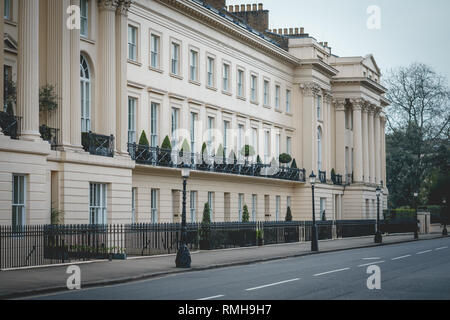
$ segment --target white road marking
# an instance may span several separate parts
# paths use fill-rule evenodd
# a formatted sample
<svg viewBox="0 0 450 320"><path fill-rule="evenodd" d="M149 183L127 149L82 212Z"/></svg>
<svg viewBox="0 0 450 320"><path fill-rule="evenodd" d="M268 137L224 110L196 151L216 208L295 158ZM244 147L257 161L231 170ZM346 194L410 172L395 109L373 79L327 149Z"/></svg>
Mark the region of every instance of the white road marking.
<svg viewBox="0 0 450 320"><path fill-rule="evenodd" d="M278 282L264 285L256 287L246 289L246 291L251 291L259 289L268 287L277 285L286 283L300 280L300 278L294 278L296 279L292 279Z"/></svg>
<svg viewBox="0 0 450 320"><path fill-rule="evenodd" d="M351 269L349 268L341 268L343 269L339 269L325 272L316 274L312 275L314 276L319 276L328 274L347 270Z"/></svg>
<svg viewBox="0 0 450 320"><path fill-rule="evenodd" d="M445 249L449 247L445 246L444 247L440 247L435 249L436 251L439 250Z"/></svg>
<svg viewBox="0 0 450 320"><path fill-rule="evenodd" d="M358 265L358 267L363 267L365 266L379 264L384 262L386 261L381 260L380 261L376 261L369 263Z"/></svg>
<svg viewBox="0 0 450 320"><path fill-rule="evenodd" d="M205 297L207 298L196 299L199 300L208 300L217 298L224 297L224 295L215 295L217 296Z"/></svg>
<svg viewBox="0 0 450 320"><path fill-rule="evenodd" d="M411 256L409 253L408 255L401 256L399 257L393 258L390 260L397 260L409 257Z"/></svg>
<svg viewBox="0 0 450 320"><path fill-rule="evenodd" d="M363 260L378 260L382 258L379 257L372 257L368 258L363 258Z"/></svg>
<svg viewBox="0 0 450 320"><path fill-rule="evenodd" d="M426 251L422 251L417 253L415 253L419 255L422 254L430 252L432 252L432 250L424 250Z"/></svg>

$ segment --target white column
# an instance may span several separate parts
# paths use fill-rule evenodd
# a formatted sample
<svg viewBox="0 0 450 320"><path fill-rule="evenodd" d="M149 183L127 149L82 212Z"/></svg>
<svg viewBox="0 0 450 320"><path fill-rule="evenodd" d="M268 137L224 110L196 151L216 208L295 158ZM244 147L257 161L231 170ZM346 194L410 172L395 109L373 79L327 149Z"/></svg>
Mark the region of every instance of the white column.
<svg viewBox="0 0 450 320"><path fill-rule="evenodd" d="M369 126L368 124L369 134L369 145L368 143L369 149L369 166L370 180L369 178L370 183L375 183L375 157L374 130L374 113L372 107L370 110L369 108L368 118Z"/></svg>
<svg viewBox="0 0 450 320"><path fill-rule="evenodd" d="M4 75L3 71L4 59L4 40L0 41L0 93L1 111L3 111L3 102L4 98L3 94L4 82ZM0 35L4 35L4 1L0 1ZM2 131L0 128L0 136L2 135Z"/></svg>
<svg viewBox="0 0 450 320"><path fill-rule="evenodd" d="M22 129L21 138L25 140L40 140L39 125L39 61L38 57L39 47L39 0L19 0L18 54L17 96L17 103L19 114L22 118Z"/></svg>
<svg viewBox="0 0 450 320"><path fill-rule="evenodd" d="M381 118L380 116L381 122L381 134L382 140L381 138L382 144L382 148L381 153L382 157L381 162L382 169L381 170L381 177L383 181L383 185L385 188L386 184L386 158L385 131L385 127L386 119L384 114L382 114Z"/></svg>
<svg viewBox="0 0 450 320"><path fill-rule="evenodd" d="M116 50L115 41L115 13L116 9L115 2L108 0L99 0L98 4L99 12L99 29L98 46L99 52L98 56L99 68L98 77L99 81L97 83L99 88L98 93L99 100L96 104L97 110L95 113L97 118L96 123L99 127L94 129L97 133L107 135L116 134L116 59L115 54ZM115 145L117 146L117 141Z"/></svg>
<svg viewBox="0 0 450 320"><path fill-rule="evenodd" d="M74 29L70 31L70 103L70 142L73 147L81 149L81 100L80 77L80 29ZM80 0L71 0L71 5L80 6Z"/></svg>
<svg viewBox="0 0 450 320"><path fill-rule="evenodd" d="M369 159L369 138L368 117L368 111L366 107L362 109L362 118L363 124L362 122L363 140L363 168L364 180L365 184L370 182L369 178L370 174Z"/></svg>
<svg viewBox="0 0 450 320"><path fill-rule="evenodd" d="M116 128L116 148L119 154L127 155L127 107L128 100L127 97L127 32L128 10L130 5L129 1L124 1L119 4L116 13L116 104L117 111ZM149 109L148 103L145 99L140 105Z"/></svg>
<svg viewBox="0 0 450 320"><path fill-rule="evenodd" d="M362 159L363 155L362 144L362 122L361 124L362 115L361 117L362 101L360 100L352 100L353 114L353 134L354 156L354 182L363 182L363 164Z"/></svg>
<svg viewBox="0 0 450 320"><path fill-rule="evenodd" d="M380 114L378 110L377 111L374 116L375 136L375 183L379 185L381 178L381 148L380 121Z"/></svg>
<svg viewBox="0 0 450 320"><path fill-rule="evenodd" d="M333 102L335 106L336 114L335 118L336 120L335 128L336 128L335 140L336 156L336 174L345 175L345 99L341 99L335 100Z"/></svg>

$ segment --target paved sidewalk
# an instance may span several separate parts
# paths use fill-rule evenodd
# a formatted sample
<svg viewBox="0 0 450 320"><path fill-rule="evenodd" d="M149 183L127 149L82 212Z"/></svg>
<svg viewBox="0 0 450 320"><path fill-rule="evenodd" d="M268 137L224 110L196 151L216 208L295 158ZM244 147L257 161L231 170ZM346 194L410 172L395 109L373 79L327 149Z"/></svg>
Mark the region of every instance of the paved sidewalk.
<svg viewBox="0 0 450 320"><path fill-rule="evenodd" d="M235 265L239 265L311 254L309 242L254 247L219 250L192 252L192 269L175 269L175 254L161 256L130 258L128 260L94 261L79 264L81 271L81 288L119 283L155 277L177 273L202 270ZM68 265L6 271L0 271L0 299L4 299L57 291L66 290L66 281L69 275L65 273ZM373 237L359 237L334 240L319 241L320 252L326 252L366 247L379 246L373 242ZM401 235L391 235L383 237L383 245L409 241L413 241L413 234L403 234ZM438 238L442 236L438 233L419 236L421 240Z"/></svg>

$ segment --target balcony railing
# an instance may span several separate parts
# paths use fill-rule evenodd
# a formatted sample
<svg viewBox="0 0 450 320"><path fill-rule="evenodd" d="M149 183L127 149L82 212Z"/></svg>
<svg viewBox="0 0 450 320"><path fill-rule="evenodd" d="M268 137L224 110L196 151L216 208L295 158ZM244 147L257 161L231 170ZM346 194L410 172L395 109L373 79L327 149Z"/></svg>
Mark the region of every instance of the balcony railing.
<svg viewBox="0 0 450 320"><path fill-rule="evenodd" d="M97 155L109 157L114 157L114 140L115 140L113 135L108 136L106 135L102 135L90 132L82 132L82 143L83 149L93 155Z"/></svg>
<svg viewBox="0 0 450 320"><path fill-rule="evenodd" d="M181 168L186 163L194 170L250 176L272 178L291 181L305 182L305 178L306 174L304 169L291 168L282 166L273 166L266 164L253 163L243 159L233 159L204 156L198 153L182 153L177 150L162 149L158 147L150 147L133 143L128 145L128 150L132 159L141 164L166 167Z"/></svg>
<svg viewBox="0 0 450 320"><path fill-rule="evenodd" d="M20 134L20 123L21 117L16 116L8 114L7 112L0 112L0 126L2 131L4 135L9 136L13 139L18 139L18 138Z"/></svg>
<svg viewBox="0 0 450 320"><path fill-rule="evenodd" d="M346 174L346 184L348 185L353 183L353 173L348 173L350 174Z"/></svg>
<svg viewBox="0 0 450 320"><path fill-rule="evenodd" d="M325 183L327 182L326 177L326 172L324 171L320 171L319 169L319 180L321 183Z"/></svg>
<svg viewBox="0 0 450 320"><path fill-rule="evenodd" d="M55 150L58 144L59 138L59 129L49 127L45 125L40 125L39 129L41 136L41 137L44 141L48 141L51 145L52 150Z"/></svg>

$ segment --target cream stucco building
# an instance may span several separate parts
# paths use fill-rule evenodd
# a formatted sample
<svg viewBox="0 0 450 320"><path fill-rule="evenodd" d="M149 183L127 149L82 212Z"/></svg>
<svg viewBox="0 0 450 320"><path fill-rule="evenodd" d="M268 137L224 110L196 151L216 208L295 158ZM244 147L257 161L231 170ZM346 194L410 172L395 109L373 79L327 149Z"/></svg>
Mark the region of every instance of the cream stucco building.
<svg viewBox="0 0 450 320"><path fill-rule="evenodd" d="M260 5L226 6L224 1L170 0L1 0L2 19L1 80L3 85L17 84L17 102L6 103L1 114L0 153L0 224L50 224L51 208L60 211L64 223L92 223L171 222L181 220L181 170L173 165L163 165L159 148L167 135L175 150L186 139L193 152L201 153L204 142L210 155L223 148L227 157L232 151L239 157L244 144L252 146L256 153L245 160L269 163L283 153L290 154L300 169L284 168L276 174L245 172L241 165L219 170L214 165L193 170L188 183L188 221L200 221L205 201L211 204L213 221L238 221L245 203L254 220L284 220L287 206L291 207L294 220L311 220L311 187L307 178L312 170L321 178L315 189L317 218L338 219L373 219L376 215L376 185L383 185L383 207L387 202L385 159L385 89L380 83L381 74L373 56L337 57L326 43L320 43L301 28L269 29L268 12ZM51 84L58 98L58 108L40 111L39 89ZM144 130L152 148L147 149L135 145Z"/></svg>

